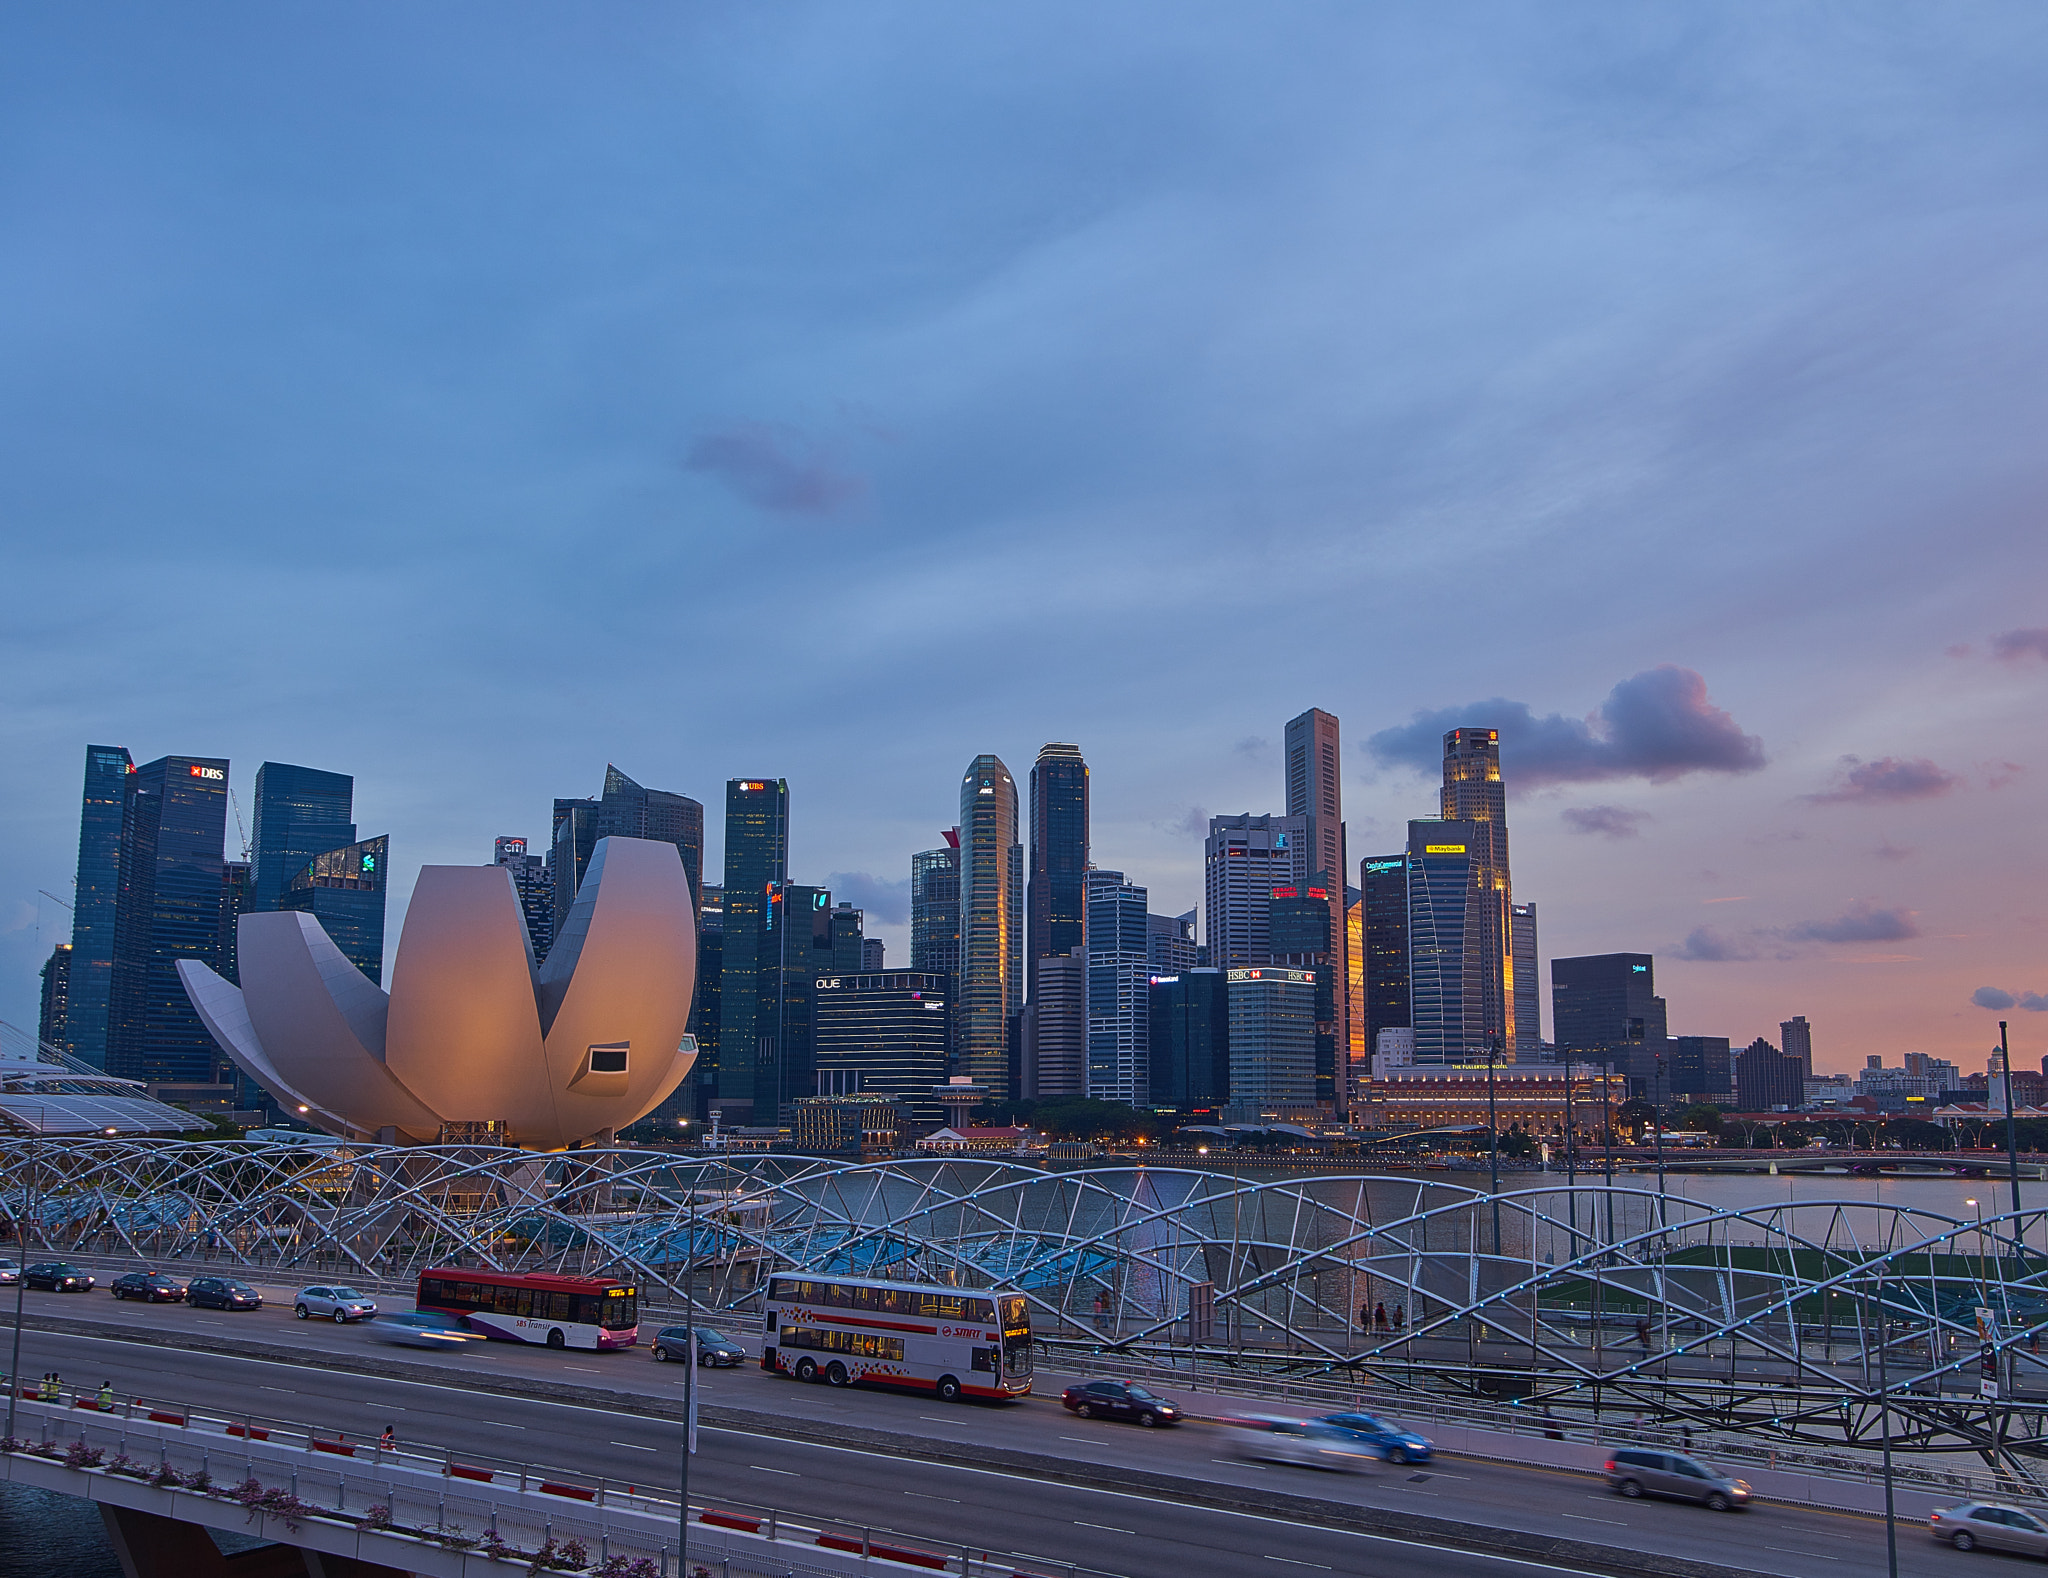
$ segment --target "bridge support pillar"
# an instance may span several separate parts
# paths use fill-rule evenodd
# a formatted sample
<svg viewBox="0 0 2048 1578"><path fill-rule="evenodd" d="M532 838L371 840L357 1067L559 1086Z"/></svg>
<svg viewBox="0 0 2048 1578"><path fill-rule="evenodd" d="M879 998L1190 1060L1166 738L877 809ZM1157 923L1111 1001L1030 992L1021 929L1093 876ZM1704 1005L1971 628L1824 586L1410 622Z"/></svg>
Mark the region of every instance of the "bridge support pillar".
<svg viewBox="0 0 2048 1578"><path fill-rule="evenodd" d="M306 1554L286 1545L269 1545L229 1557L222 1553L204 1526L100 1502L99 1509L108 1537L126 1578L310 1578ZM365 1574L388 1571L363 1567Z"/></svg>

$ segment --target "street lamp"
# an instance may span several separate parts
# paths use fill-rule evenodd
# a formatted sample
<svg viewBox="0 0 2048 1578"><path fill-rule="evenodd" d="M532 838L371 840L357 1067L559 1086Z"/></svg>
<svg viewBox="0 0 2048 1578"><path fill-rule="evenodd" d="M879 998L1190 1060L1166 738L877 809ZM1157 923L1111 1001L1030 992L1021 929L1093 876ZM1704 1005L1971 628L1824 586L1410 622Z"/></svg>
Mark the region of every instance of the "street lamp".
<svg viewBox="0 0 2048 1578"><path fill-rule="evenodd" d="M1885 1491L1885 1513L1888 1578L1897 1578L1898 1573L1893 1466L1889 1408L1887 1350L1883 1288L1883 1263L1880 1259L1876 1271L1876 1291L1877 1297L1876 1328L1879 1362L1879 1401L1882 1447L1882 1467Z"/></svg>
<svg viewBox="0 0 2048 1578"><path fill-rule="evenodd" d="M21 1392L20 1375L20 1354L27 1267L25 1212L15 1214L16 1241L21 1253L21 1263L16 1274L17 1295L12 1338L12 1353L8 1374L8 1398L6 1436L10 1443L17 1438L15 1430L18 1400ZM27 1137L26 1170L32 1180L35 1173L35 1142L45 1123L45 1109L38 1105L18 1107L17 1112L36 1111L36 1120ZM35 1209L25 1184L21 1197L24 1208Z"/></svg>

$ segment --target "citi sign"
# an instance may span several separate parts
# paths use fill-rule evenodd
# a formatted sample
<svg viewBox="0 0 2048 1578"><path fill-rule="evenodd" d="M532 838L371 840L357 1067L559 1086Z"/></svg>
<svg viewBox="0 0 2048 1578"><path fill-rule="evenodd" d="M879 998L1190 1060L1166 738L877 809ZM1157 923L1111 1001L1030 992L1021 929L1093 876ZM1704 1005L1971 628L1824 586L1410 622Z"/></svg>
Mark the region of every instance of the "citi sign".
<svg viewBox="0 0 2048 1578"><path fill-rule="evenodd" d="M218 781L224 781L226 776L224 769L193 764L189 766L189 772L192 777L205 780Z"/></svg>

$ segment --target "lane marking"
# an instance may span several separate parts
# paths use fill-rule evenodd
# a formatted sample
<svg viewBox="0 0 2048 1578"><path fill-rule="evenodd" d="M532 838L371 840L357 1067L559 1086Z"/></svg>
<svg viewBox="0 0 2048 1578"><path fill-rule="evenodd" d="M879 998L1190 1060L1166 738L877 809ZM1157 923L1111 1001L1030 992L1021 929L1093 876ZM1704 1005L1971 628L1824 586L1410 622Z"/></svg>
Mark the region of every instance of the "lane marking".
<svg viewBox="0 0 2048 1578"><path fill-rule="evenodd" d="M1082 1444L1096 1444L1102 1438L1078 1438L1061 1436L1056 1439L1071 1442L1076 1442Z"/></svg>
<svg viewBox="0 0 2048 1578"><path fill-rule="evenodd" d="M1104 1525L1077 1520L1072 1520L1075 1526L1086 1527L1111 1532L1135 1536L1137 1531L1114 1526Z"/></svg>
<svg viewBox="0 0 2048 1578"><path fill-rule="evenodd" d="M656 1452L658 1448L620 1441L613 1441L608 1444L620 1447L647 1452Z"/></svg>
<svg viewBox="0 0 2048 1578"><path fill-rule="evenodd" d="M750 1468L756 1471L765 1472L792 1477L805 1477L798 1471L791 1471L751 1463Z"/></svg>
<svg viewBox="0 0 2048 1578"><path fill-rule="evenodd" d="M528 1427L497 1421L485 1420L481 1423L498 1428L516 1430L524 1430Z"/></svg>
<svg viewBox="0 0 2048 1578"><path fill-rule="evenodd" d="M601 1370L585 1367L569 1365L562 1365L563 1370L575 1371L579 1373L602 1374Z"/></svg>
<svg viewBox="0 0 2048 1578"><path fill-rule="evenodd" d="M286 1395L297 1395L297 1392L293 1389L284 1388L266 1385L262 1385L259 1389L282 1393Z"/></svg>
<svg viewBox="0 0 2048 1578"><path fill-rule="evenodd" d="M1840 1561L1839 1557L1789 1548L1766 1546L1765 1549L1786 1554L1798 1554L1804 1556L1812 1556L1831 1561Z"/></svg>
<svg viewBox="0 0 2048 1578"><path fill-rule="evenodd" d="M929 1499L959 1505L963 1503L958 1499L907 1491L901 1493L917 1499Z"/></svg>
<svg viewBox="0 0 2048 1578"><path fill-rule="evenodd" d="M1315 1568L1322 1570L1334 1570L1330 1565L1287 1558L1270 1555L1266 1555L1262 1559L1270 1561Z"/></svg>
<svg viewBox="0 0 2048 1578"><path fill-rule="evenodd" d="M1629 1526L1623 1521L1592 1517L1586 1515L1560 1514L1564 1518L1580 1521L1591 1521L1612 1526L1625 1527Z"/></svg>

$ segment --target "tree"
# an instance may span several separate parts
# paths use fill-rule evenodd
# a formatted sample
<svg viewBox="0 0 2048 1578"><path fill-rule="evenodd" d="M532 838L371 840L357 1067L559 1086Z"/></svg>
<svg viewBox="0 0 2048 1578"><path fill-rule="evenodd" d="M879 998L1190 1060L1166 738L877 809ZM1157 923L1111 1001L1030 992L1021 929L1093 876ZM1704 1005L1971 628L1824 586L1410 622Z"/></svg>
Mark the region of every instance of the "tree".
<svg viewBox="0 0 2048 1578"><path fill-rule="evenodd" d="M1632 1098L1616 1109L1614 1122L1617 1130L1632 1144L1640 1144L1652 1125L1657 1122L1657 1111L1651 1103L1640 1098Z"/></svg>
<svg viewBox="0 0 2048 1578"><path fill-rule="evenodd" d="M1710 1103L1699 1103L1688 1106L1678 1113L1674 1121L1677 1128L1684 1131L1718 1136L1722 1131L1722 1113L1719 1107Z"/></svg>

